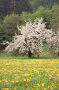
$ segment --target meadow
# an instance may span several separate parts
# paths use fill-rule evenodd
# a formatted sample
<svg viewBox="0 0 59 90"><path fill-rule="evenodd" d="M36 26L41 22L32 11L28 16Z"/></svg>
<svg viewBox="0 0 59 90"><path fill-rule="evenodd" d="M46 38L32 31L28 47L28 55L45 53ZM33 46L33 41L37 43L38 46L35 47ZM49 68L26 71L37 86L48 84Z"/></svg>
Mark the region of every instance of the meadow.
<svg viewBox="0 0 59 90"><path fill-rule="evenodd" d="M0 59L0 90L59 90L59 86L58 88L59 82L59 67L58 69L59 64L59 60L57 59Z"/></svg>

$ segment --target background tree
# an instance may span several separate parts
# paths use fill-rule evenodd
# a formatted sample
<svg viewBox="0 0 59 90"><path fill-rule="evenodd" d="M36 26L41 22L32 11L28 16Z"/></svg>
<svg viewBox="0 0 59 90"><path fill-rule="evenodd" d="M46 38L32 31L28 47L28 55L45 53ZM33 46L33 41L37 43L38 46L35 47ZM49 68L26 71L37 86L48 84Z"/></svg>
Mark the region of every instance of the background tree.
<svg viewBox="0 0 59 90"><path fill-rule="evenodd" d="M50 22L50 26L53 30L54 32L55 30L56 34L59 28L59 6L55 5L54 5L52 9L52 10L54 17Z"/></svg>
<svg viewBox="0 0 59 90"><path fill-rule="evenodd" d="M53 17L53 13L49 8L39 7L37 11L36 9L36 12L33 13L31 18L33 22L36 18L41 18L42 17L43 18L43 22L46 22L46 28L51 28L49 27L50 23L50 22L54 16Z"/></svg>
<svg viewBox="0 0 59 90"><path fill-rule="evenodd" d="M48 45L50 50L53 54L56 53L59 57L59 28L57 32L58 33L53 32L53 30L50 34L50 36L51 37L47 38Z"/></svg>

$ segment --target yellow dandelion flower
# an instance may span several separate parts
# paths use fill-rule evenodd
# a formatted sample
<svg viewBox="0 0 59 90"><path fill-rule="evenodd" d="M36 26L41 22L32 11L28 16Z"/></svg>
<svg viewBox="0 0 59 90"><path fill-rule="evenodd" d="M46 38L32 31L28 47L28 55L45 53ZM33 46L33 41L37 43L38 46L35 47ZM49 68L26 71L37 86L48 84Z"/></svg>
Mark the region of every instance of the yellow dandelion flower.
<svg viewBox="0 0 59 90"><path fill-rule="evenodd" d="M47 90L47 88L44 88L44 90Z"/></svg>
<svg viewBox="0 0 59 90"><path fill-rule="evenodd" d="M20 80L16 80L14 81L18 83L19 81Z"/></svg>
<svg viewBox="0 0 59 90"><path fill-rule="evenodd" d="M11 83L14 83L16 81L11 81Z"/></svg>
<svg viewBox="0 0 59 90"><path fill-rule="evenodd" d="M40 84L37 85L40 87Z"/></svg>
<svg viewBox="0 0 59 90"><path fill-rule="evenodd" d="M5 80L3 80L7 83L9 81Z"/></svg>
<svg viewBox="0 0 59 90"><path fill-rule="evenodd" d="M9 90L9 88L1 88L1 90Z"/></svg>
<svg viewBox="0 0 59 90"><path fill-rule="evenodd" d="M50 86L47 87L50 88Z"/></svg>
<svg viewBox="0 0 59 90"><path fill-rule="evenodd" d="M1 79L0 82L2 82Z"/></svg>
<svg viewBox="0 0 59 90"><path fill-rule="evenodd" d="M16 90L16 87L13 89Z"/></svg>
<svg viewBox="0 0 59 90"><path fill-rule="evenodd" d="M16 77L18 79L21 77Z"/></svg>
<svg viewBox="0 0 59 90"><path fill-rule="evenodd" d="M23 81L27 81L25 77L23 80Z"/></svg>
<svg viewBox="0 0 59 90"><path fill-rule="evenodd" d="M42 83L42 87L44 87L44 83Z"/></svg>

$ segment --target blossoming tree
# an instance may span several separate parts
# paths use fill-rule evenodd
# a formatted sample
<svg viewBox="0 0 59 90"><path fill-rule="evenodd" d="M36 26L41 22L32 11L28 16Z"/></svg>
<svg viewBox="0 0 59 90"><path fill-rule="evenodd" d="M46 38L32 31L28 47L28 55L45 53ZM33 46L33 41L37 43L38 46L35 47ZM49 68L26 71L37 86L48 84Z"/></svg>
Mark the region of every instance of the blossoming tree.
<svg viewBox="0 0 59 90"><path fill-rule="evenodd" d="M15 35L14 40L14 42L9 44L6 48L5 50L9 52L13 52L18 51L19 53L20 54L27 53L28 57L31 57L33 53L37 52L35 53L37 53L37 57L39 57L39 53L41 53L43 49L42 46L43 46L43 42L44 40L48 43L49 49L53 49L54 52L58 53L58 57L59 55L59 30L56 35L53 31L54 30L48 30L45 28L45 24L43 22L42 24L42 19L37 19L37 21L36 19L34 23L30 22L32 21L26 22L26 26L19 27L18 25L18 29L21 33L21 35Z"/></svg>
<svg viewBox="0 0 59 90"><path fill-rule="evenodd" d="M50 38L47 38L47 42L48 42L49 49L52 49L54 53L57 53L59 57L59 28L57 32L58 33L56 33L52 31L51 30Z"/></svg>
<svg viewBox="0 0 59 90"><path fill-rule="evenodd" d="M45 29L45 24L42 23L42 19L39 20L38 18L37 21L36 19L34 23L30 22L32 21L26 22L26 26L20 27L22 28L18 27L18 29L21 33L21 35L15 35L14 40L14 42L9 44L6 48L6 51L11 52L13 52L17 50L19 51L19 54L26 53L28 54L28 57L31 57L34 52L36 52L38 57L39 57L39 51L41 53L42 52L43 40L43 33Z"/></svg>

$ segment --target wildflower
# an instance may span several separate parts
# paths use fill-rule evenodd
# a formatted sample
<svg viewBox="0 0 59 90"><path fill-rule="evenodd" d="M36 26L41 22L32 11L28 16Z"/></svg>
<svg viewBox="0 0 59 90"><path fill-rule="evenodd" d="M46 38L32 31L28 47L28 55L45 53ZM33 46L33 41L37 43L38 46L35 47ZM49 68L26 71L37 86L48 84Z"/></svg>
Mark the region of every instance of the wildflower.
<svg viewBox="0 0 59 90"><path fill-rule="evenodd" d="M25 77L23 80L23 81L27 81Z"/></svg>
<svg viewBox="0 0 59 90"><path fill-rule="evenodd" d="M11 81L13 83L16 81Z"/></svg>
<svg viewBox="0 0 59 90"><path fill-rule="evenodd" d="M9 88L1 88L1 90L9 90Z"/></svg>
<svg viewBox="0 0 59 90"><path fill-rule="evenodd" d="M44 90L47 90L47 88L44 88Z"/></svg>
<svg viewBox="0 0 59 90"><path fill-rule="evenodd" d="M1 84L1 79L0 82Z"/></svg>
<svg viewBox="0 0 59 90"><path fill-rule="evenodd" d="M14 81L18 83L19 81L20 80L16 80Z"/></svg>
<svg viewBox="0 0 59 90"><path fill-rule="evenodd" d="M50 86L47 87L50 88Z"/></svg>
<svg viewBox="0 0 59 90"><path fill-rule="evenodd" d="M44 83L42 83L42 87L44 87Z"/></svg>
<svg viewBox="0 0 59 90"><path fill-rule="evenodd" d="M16 90L16 87L13 89Z"/></svg>
<svg viewBox="0 0 59 90"><path fill-rule="evenodd" d="M9 81L5 80L3 80L7 83Z"/></svg>

